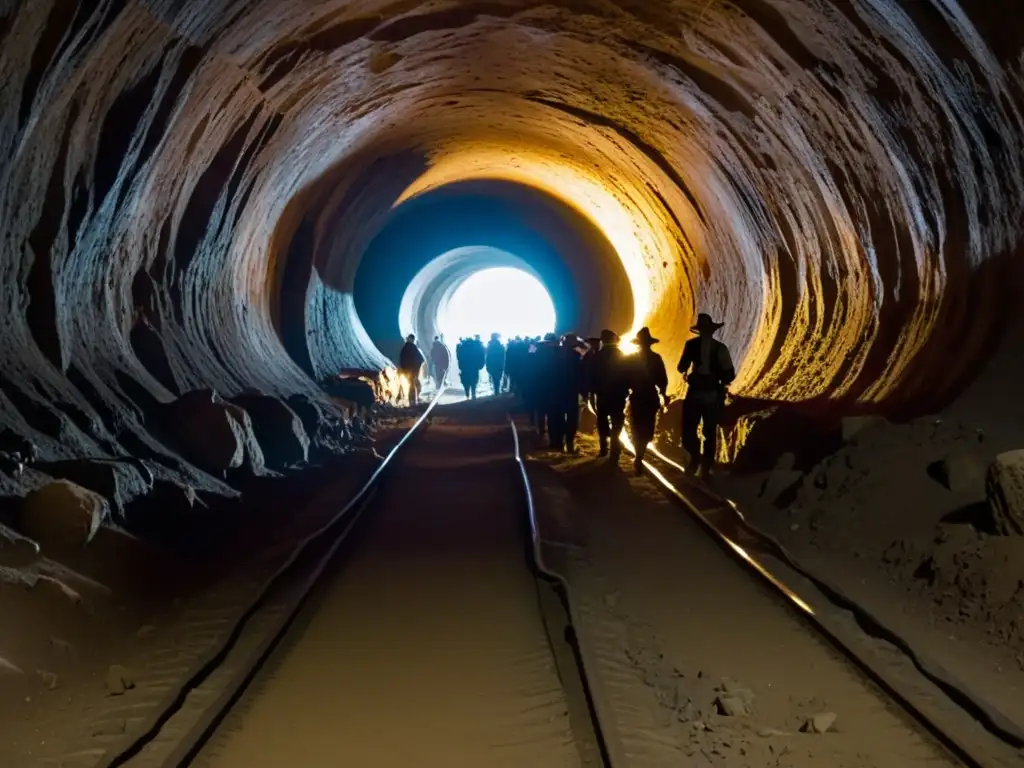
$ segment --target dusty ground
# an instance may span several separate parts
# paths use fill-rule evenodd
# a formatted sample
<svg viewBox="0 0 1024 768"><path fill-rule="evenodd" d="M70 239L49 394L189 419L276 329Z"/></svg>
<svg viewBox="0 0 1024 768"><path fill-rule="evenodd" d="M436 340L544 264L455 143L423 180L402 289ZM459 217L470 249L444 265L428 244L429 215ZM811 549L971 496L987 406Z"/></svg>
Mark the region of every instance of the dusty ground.
<svg viewBox="0 0 1024 768"><path fill-rule="evenodd" d="M723 552L677 507L668 503L649 479L632 477L624 460L618 471L594 456L592 441L584 440L581 455L570 460L543 452L537 457L558 471L554 477L533 469L537 483L561 483L567 491L541 518L549 521L554 506L573 505L578 550L569 567L571 580L585 606L586 620L601 657L606 693L613 701L624 750L631 764L646 766L900 766L953 764L939 748L915 729L785 606ZM805 733L809 722L831 720L835 720L825 734ZM566 530L564 519L554 527Z"/></svg>
<svg viewBox="0 0 1024 768"><path fill-rule="evenodd" d="M210 526L208 545L188 554L164 552L120 531L104 527L85 550L56 558L45 557L28 566L18 560L16 549L0 546L0 678L0 729L8 736L0 742L0 765L24 768L63 759L68 766L91 765L103 750L121 736L150 701L155 700L216 633L217 612L230 614L260 577L259 571L281 557L302 530L339 507L379 462L372 450L352 452L329 466L287 478L260 481L243 502L222 511L224 526ZM374 450L387 452L410 422L406 419L380 425ZM303 514L283 519L282 511L303 510ZM235 533L224 539L222 530L232 526ZM170 673L160 667L172 662L177 665ZM204 610L203 627L195 619ZM8 541L12 532L0 529Z"/></svg>
<svg viewBox="0 0 1024 768"><path fill-rule="evenodd" d="M344 764L381 768L415 766L451 768L581 766L564 697L539 610L536 585L526 566L521 491L513 468L511 436L500 408L462 406L437 417L427 432L406 448L369 512L368 522L286 651L282 653L199 763L214 768L274 768L288 764L319 768Z"/></svg>
<svg viewBox="0 0 1024 768"><path fill-rule="evenodd" d="M775 487L793 484L774 504L765 490L769 474L719 478L719 489L737 501L750 520L773 535L801 561L834 582L881 617L1020 724L1024 724L1024 539L990 534L984 474L997 453L1024 447L1024 401L1018 396L1024 381L1024 367L1018 353L1024 346L1024 334L1017 328L973 386L942 413L903 424L869 423L835 453L807 472L776 476ZM943 484L938 467L946 459L960 467L960 481L952 491Z"/></svg>

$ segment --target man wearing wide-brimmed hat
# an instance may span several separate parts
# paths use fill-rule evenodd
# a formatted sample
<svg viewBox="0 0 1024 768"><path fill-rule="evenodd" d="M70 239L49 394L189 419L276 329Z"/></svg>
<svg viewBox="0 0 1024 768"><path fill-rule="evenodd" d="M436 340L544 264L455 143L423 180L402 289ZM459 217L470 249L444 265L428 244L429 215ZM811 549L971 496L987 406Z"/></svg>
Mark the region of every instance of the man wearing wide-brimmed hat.
<svg viewBox="0 0 1024 768"><path fill-rule="evenodd" d="M637 334L634 341L640 349L630 361L629 370L629 391L630 417L635 453L634 470L638 476L643 473L643 461L648 444L653 440L655 434L658 414L661 410L663 397L666 403L668 399L667 390L668 380L663 358L651 348L660 341L653 337L648 327L643 327Z"/></svg>
<svg viewBox="0 0 1024 768"><path fill-rule="evenodd" d="M686 343L677 370L684 375L688 386L683 406L682 425L682 446L690 454L689 471L706 477L712 472L716 456L718 429L724 407L727 388L735 378L735 369L728 347L713 336L725 324L716 322L708 313L700 313L691 330L699 335ZM702 426L703 447L697 429Z"/></svg>

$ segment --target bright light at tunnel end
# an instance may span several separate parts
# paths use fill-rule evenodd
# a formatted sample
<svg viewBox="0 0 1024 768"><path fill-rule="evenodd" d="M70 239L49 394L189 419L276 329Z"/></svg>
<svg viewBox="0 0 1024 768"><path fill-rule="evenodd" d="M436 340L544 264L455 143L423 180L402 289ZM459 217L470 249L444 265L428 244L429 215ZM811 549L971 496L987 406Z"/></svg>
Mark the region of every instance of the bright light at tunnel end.
<svg viewBox="0 0 1024 768"><path fill-rule="evenodd" d="M525 271L512 267L499 267L480 270L467 278L454 292L446 304L439 309L437 327L448 341L479 334L485 338L497 332L505 340L516 336L525 337L542 336L555 330L556 312L551 296L540 280Z"/></svg>

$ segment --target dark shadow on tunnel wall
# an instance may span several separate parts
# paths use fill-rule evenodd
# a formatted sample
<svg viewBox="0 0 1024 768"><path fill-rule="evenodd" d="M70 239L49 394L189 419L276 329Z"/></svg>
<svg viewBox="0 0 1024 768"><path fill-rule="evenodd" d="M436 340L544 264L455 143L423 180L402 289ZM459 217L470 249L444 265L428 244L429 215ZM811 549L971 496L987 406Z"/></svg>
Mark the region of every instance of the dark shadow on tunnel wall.
<svg viewBox="0 0 1024 768"><path fill-rule="evenodd" d="M374 357L373 350L363 349L365 334L352 327L352 313L336 313L330 290L347 290L365 247L388 218L392 207L407 187L429 167L423 152L407 150L387 155L358 155L331 169L291 201L274 235L272 252L279 256L271 260L268 280L272 281L276 301L273 315L278 334L291 359L314 379L341 369L365 367ZM326 275L334 276L333 286Z"/></svg>
<svg viewBox="0 0 1024 768"><path fill-rule="evenodd" d="M1002 372L985 366L999 363L993 357L1004 341L1013 342L1007 333L1019 319L1020 302L1024 297L1024 253L1011 252L992 257L972 272L952 276L954 285L946 294L934 332L907 363L903 374L893 388L893 394L875 403L859 403L856 398L864 388L855 389L842 399L826 396L793 402L735 396L727 407L722 426L729 431L744 419L757 422L733 463L737 472L770 470L780 453L793 452L800 467L807 467L839 448L842 418L857 416L881 416L897 423L940 412L968 390L980 375L999 376ZM864 376L880 375L881 363L868 359ZM951 336L945 328L959 329L959 335Z"/></svg>
<svg viewBox="0 0 1024 768"><path fill-rule="evenodd" d="M628 278L614 248L596 225L572 207L545 192L503 180L478 180L454 183L425 193L399 207L365 252L356 275L354 294L356 309L370 337L383 353L393 358L400 347L399 311L404 293L417 273L434 259L451 250L469 245L496 248L519 256L532 267L548 289L556 308L558 330L588 334L604 326L624 330L632 320L633 304ZM432 295L429 290L423 294L426 301ZM435 290L444 290L440 280Z"/></svg>

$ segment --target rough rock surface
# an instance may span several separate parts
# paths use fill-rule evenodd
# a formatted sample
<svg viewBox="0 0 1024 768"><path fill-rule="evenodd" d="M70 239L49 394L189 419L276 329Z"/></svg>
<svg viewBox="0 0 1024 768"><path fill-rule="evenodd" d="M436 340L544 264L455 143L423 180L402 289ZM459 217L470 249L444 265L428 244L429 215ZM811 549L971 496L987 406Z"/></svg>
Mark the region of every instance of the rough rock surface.
<svg viewBox="0 0 1024 768"><path fill-rule="evenodd" d="M456 213L470 197L503 209L513 225L492 237L528 247L530 266L550 276L562 321L586 332L649 324L669 362L677 358L695 310L717 315L740 368L734 390L764 408L797 403L847 417L870 409L916 415L942 406L977 369L1016 298L1024 169L1020 19L987 0L945 2L758 0L609 3L586 0L425 3L148 0L0 2L0 455L0 522L15 521L18 497L50 486L53 471L101 490L114 513L142 532L236 493L228 483L266 471L258 433L270 423L228 401L250 389L286 400L304 425L313 461L372 435L365 415L341 414L315 385L343 370L378 370L388 335L371 327L367 301L390 319L397 315L402 291L360 291L360 285L396 286L401 251L373 250L389 229L400 232L403 212L422 211L414 245L434 255L467 244L470 223ZM790 524L848 548L866 526L864 509L894 509L885 498L956 447L931 440L931 422L859 430L842 452L803 477ZM928 491L956 508L971 502L927 479ZM921 466L897 459L876 472L874 457L911 455ZM741 418L727 445L755 437ZM993 536L969 545L994 549Z"/></svg>
<svg viewBox="0 0 1024 768"><path fill-rule="evenodd" d="M986 484L988 499L996 530L999 534L1020 536L1024 535L1024 449L998 455L989 469Z"/></svg>
<svg viewBox="0 0 1024 768"><path fill-rule="evenodd" d="M466 227L452 227L441 189L475 183L472 197L532 213L518 226L549 262L527 257L567 299L560 311L571 325L650 325L668 358L676 357L696 308L728 319L723 334L742 366L734 390L767 402L854 401L925 410L943 401L974 371L1006 309L1012 254L1020 242L1021 141L1019 23L978 0L953 4L760 2L541 3L375 4L356 9L341 0L298 6L276 0L90 3L43 0L0 4L0 214L6 226L0 256L3 285L0 426L31 442L40 460L137 457L167 465L174 451L152 434L147 413L185 392L210 388L229 398L251 387L275 397L315 392L315 383L344 370L379 369L383 339L357 311L358 273L395 280L396 263L373 252L373 240L413 206L406 198L435 201L420 243L459 247ZM213 441L224 455L204 457L217 471L240 463L226 433ZM25 492L20 479L3 474L3 492ZM201 484L192 469L177 467L175 480ZM377 295L388 313L401 298ZM246 471L261 471L252 449Z"/></svg>

